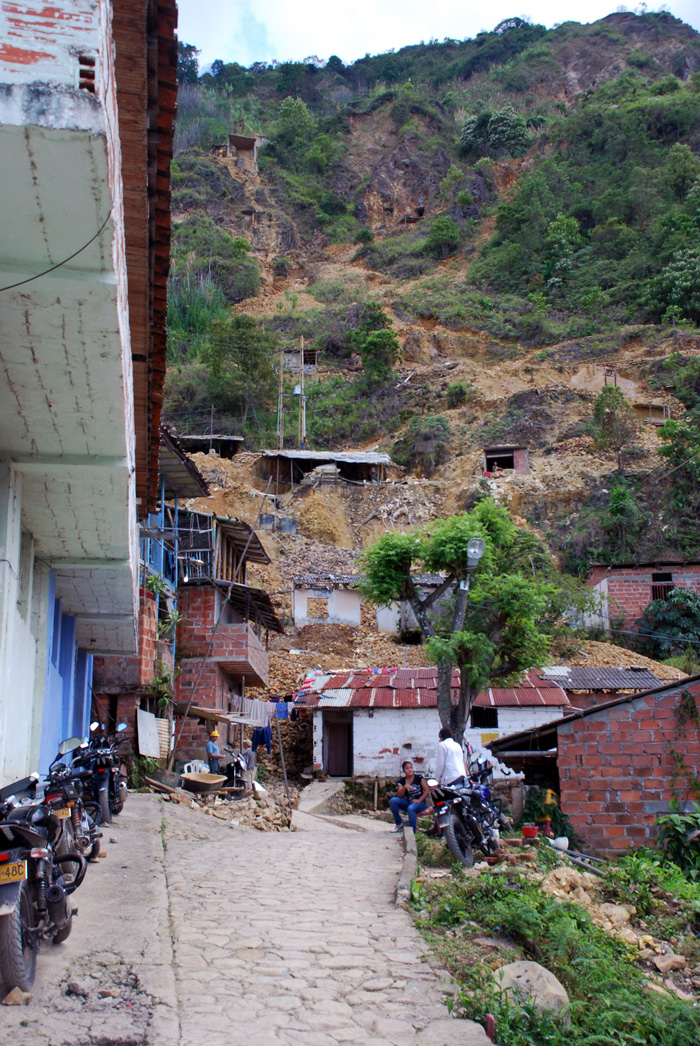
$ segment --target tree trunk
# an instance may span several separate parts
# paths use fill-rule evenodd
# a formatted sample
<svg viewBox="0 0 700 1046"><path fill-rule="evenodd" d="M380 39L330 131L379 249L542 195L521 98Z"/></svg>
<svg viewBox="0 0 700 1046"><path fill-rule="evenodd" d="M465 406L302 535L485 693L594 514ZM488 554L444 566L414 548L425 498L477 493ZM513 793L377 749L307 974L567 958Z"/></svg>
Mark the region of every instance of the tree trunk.
<svg viewBox="0 0 700 1046"><path fill-rule="evenodd" d="M452 729L452 714L451 685L453 665L452 661L448 660L439 660L438 665L437 696L438 710L442 727L444 727Z"/></svg>

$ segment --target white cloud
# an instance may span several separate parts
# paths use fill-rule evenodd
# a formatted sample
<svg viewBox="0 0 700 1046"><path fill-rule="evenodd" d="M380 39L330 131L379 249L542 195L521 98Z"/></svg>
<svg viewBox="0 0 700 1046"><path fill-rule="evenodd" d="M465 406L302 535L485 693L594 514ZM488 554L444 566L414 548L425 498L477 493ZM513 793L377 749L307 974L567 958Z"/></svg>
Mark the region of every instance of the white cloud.
<svg viewBox="0 0 700 1046"><path fill-rule="evenodd" d="M514 12L512 0L499 0L488 6L462 0L436 0L431 5L423 0L355 0L351 3L325 0L254 0L179 0L179 39L201 49L200 68L218 58L248 66L255 61L300 60L313 54L325 60L333 53L348 63L367 53L374 54L431 39L474 37L482 29L491 30L502 19L518 14L548 26L564 21L592 22L616 10L619 5L612 0L570 0L564 5L554 0L537 0L529 4L525 12ZM700 29L700 6L696 0L669 0L663 7L682 20Z"/></svg>

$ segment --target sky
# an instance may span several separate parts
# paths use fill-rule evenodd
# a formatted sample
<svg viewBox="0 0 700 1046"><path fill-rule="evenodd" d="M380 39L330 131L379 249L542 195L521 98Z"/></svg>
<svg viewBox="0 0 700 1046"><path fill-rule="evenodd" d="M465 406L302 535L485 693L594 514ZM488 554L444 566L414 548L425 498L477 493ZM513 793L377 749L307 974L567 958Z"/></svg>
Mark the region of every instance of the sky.
<svg viewBox="0 0 700 1046"><path fill-rule="evenodd" d="M591 22L621 8L612 0L532 0L525 10L515 10L513 0L498 0L486 5L468 0L290 0L178 0L179 16L178 39L199 48L201 72L216 59L248 66L257 61L299 61L313 55L325 60L334 53L348 64L366 53L375 54L436 38L470 39L483 30L491 30L503 19L515 16L526 17L549 28L564 21ZM662 4L649 3L648 10L664 9L700 31L700 3L696 0L669 0ZM640 5L629 5L624 9L640 11Z"/></svg>

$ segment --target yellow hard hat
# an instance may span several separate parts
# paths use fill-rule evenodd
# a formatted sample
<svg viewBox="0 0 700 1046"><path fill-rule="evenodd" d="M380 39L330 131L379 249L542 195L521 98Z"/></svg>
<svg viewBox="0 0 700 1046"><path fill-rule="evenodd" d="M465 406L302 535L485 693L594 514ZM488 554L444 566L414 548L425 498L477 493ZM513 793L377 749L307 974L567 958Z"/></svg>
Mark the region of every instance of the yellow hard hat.
<svg viewBox="0 0 700 1046"><path fill-rule="evenodd" d="M218 739L219 735L218 730L217 731L216 726L212 731L211 733L211 737L217 737Z"/></svg>

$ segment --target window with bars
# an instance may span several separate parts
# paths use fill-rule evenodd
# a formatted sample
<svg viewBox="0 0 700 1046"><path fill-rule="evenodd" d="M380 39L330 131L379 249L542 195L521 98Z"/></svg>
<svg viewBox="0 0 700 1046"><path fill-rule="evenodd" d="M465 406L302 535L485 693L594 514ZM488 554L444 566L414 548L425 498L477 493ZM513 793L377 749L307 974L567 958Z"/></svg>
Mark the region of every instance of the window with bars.
<svg viewBox="0 0 700 1046"><path fill-rule="evenodd" d="M672 573L664 572L653 572L651 578L652 600L666 600L674 587Z"/></svg>
<svg viewBox="0 0 700 1046"><path fill-rule="evenodd" d="M472 707L471 712L471 728L498 728L498 709L490 707Z"/></svg>

